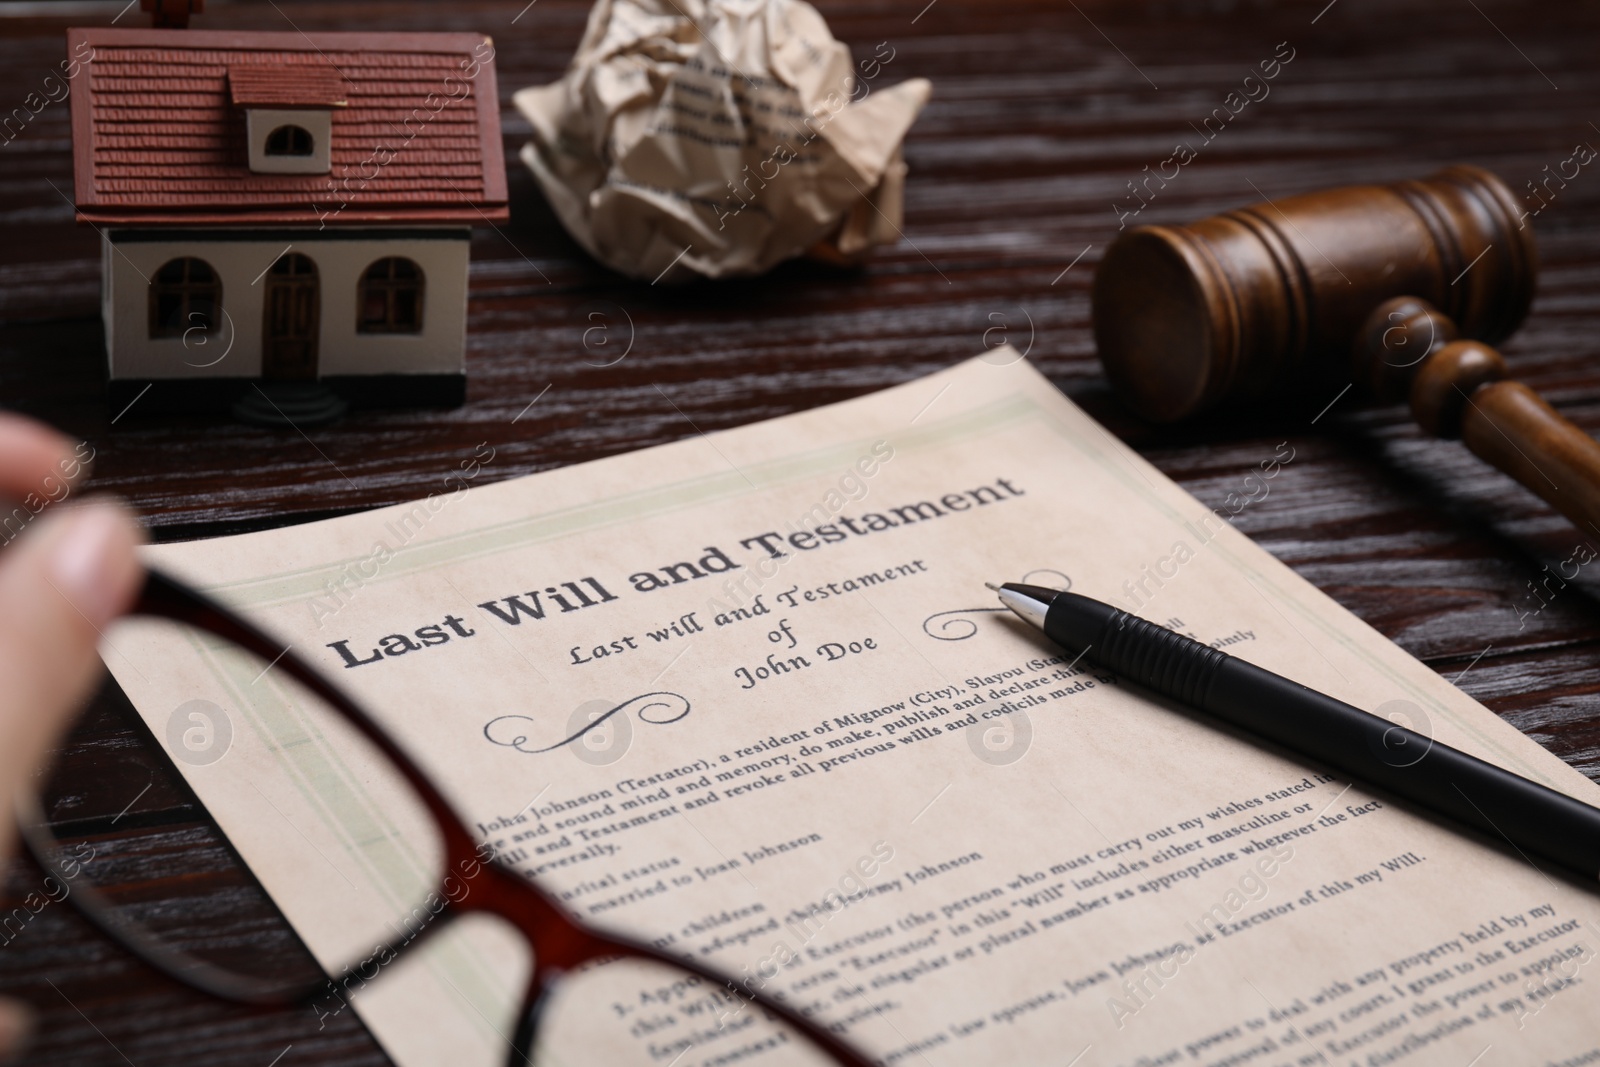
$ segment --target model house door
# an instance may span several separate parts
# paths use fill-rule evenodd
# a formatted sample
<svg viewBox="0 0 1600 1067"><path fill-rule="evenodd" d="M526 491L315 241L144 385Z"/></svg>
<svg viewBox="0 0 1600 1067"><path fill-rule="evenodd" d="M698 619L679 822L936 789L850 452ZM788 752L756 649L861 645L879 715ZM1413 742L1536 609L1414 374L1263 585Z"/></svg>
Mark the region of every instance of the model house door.
<svg viewBox="0 0 1600 1067"><path fill-rule="evenodd" d="M270 379L311 379L317 376L317 344L319 325L319 281L316 266L308 257L297 253L286 253L275 262L265 275L263 377Z"/></svg>

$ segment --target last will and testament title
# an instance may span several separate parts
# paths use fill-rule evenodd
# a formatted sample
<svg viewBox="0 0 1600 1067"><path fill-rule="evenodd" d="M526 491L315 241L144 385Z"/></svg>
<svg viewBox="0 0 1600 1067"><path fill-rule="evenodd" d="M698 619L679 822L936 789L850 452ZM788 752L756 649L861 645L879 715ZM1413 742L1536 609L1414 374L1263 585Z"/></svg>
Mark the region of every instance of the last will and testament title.
<svg viewBox="0 0 1600 1067"><path fill-rule="evenodd" d="M854 516L842 514L846 498L821 502L786 532L768 530L736 539L734 551L715 543L703 546L693 559L665 563L626 575L625 584L610 577L587 575L556 581L537 589L514 592L476 605L494 625L514 626L593 608L622 599L624 593L646 594L715 575L746 569L738 557L749 558L753 567L771 569L797 554L818 551L830 545L934 521L953 514L989 507L1026 494L1024 489L1005 478L996 478L990 483ZM347 668L366 666L478 634L465 618L447 613L441 620L366 642L347 637L327 644ZM880 440L854 464L863 477L871 477L894 454L891 444ZM370 558L382 565L389 553L380 546Z"/></svg>

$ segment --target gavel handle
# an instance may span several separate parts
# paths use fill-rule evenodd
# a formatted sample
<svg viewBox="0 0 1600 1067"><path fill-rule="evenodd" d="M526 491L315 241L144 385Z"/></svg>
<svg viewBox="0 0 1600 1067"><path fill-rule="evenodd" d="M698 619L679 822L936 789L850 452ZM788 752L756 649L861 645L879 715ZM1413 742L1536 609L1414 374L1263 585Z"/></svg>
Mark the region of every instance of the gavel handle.
<svg viewBox="0 0 1600 1067"><path fill-rule="evenodd" d="M1399 297L1385 302L1372 311L1353 344L1353 370L1381 400L1392 401L1406 396L1417 423L1432 436L1461 439L1473 453L1515 479L1573 522L1585 536L1600 535L1600 443L1563 417L1526 384L1510 379L1504 358L1495 349L1479 341L1458 339L1456 324L1427 301L1414 297Z"/></svg>
<svg viewBox="0 0 1600 1067"><path fill-rule="evenodd" d="M1472 391L1461 413L1461 438L1472 452L1534 492L1575 524L1585 534L1600 534L1600 443L1558 413L1531 388L1515 379L1485 383Z"/></svg>

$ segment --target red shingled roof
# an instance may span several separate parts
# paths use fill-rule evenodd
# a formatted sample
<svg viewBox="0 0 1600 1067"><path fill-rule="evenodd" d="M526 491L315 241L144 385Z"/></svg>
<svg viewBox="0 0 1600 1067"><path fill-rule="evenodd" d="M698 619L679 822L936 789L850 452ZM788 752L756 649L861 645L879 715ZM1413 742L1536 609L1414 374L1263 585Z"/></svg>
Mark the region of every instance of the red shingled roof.
<svg viewBox="0 0 1600 1067"><path fill-rule="evenodd" d="M486 36L444 33L299 33L76 28L68 31L69 55L93 54L71 99L78 218L103 225L144 223L321 225L503 221L509 216L492 44ZM326 174L259 174L248 170L243 111L232 105L241 97L260 106L327 106L342 97L347 106L332 106L331 172Z"/></svg>
<svg viewBox="0 0 1600 1067"><path fill-rule="evenodd" d="M232 64L227 67L227 81L234 107L295 108L330 108L348 106L348 96L341 71L330 65L265 63L258 61Z"/></svg>

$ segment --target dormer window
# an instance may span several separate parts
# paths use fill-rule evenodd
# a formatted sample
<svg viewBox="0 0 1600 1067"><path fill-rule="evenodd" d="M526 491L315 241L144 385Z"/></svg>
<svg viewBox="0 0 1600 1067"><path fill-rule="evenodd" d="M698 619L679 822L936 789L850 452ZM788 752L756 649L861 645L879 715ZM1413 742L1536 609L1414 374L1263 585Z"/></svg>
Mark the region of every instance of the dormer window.
<svg viewBox="0 0 1600 1067"><path fill-rule="evenodd" d="M283 125L272 130L267 136L263 153L268 156L311 156L314 151L314 138L308 130L299 125Z"/></svg>
<svg viewBox="0 0 1600 1067"><path fill-rule="evenodd" d="M272 174L314 174L331 172L332 111L348 104L341 74L317 56L313 62L289 64L283 62L234 64L227 70L233 107L244 112L249 168L254 172Z"/></svg>

